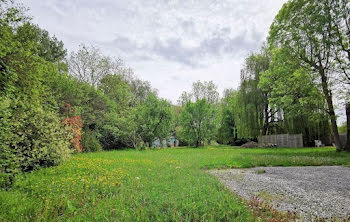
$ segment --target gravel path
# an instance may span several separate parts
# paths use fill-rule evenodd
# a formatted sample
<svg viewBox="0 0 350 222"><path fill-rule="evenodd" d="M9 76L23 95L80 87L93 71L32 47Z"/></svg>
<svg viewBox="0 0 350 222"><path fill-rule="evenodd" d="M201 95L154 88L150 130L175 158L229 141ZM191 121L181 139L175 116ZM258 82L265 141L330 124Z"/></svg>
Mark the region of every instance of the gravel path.
<svg viewBox="0 0 350 222"><path fill-rule="evenodd" d="M337 166L327 166L325 167L262 167L247 169L211 170L210 173L216 176L232 191L237 193L245 199L249 199L255 196L272 204L274 208L280 211L286 211L297 212L304 221L314 221L316 217L324 219L326 221L337 221L341 219L345 221L350 221L350 168Z"/></svg>

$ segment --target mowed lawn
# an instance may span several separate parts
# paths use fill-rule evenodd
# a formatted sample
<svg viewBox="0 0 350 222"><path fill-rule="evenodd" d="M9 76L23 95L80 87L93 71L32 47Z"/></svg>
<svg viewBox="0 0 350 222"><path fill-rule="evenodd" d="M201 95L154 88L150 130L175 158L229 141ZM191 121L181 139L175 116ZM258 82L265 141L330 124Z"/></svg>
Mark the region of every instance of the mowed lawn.
<svg viewBox="0 0 350 222"><path fill-rule="evenodd" d="M336 153L334 148L301 148L291 149L283 148L261 149L246 149L221 146L219 147L191 148L182 148L140 151L128 150L73 155L71 159L60 166L44 169L21 176L9 191L0 190L0 221L253 221L254 219L250 210L236 195L230 192L215 178L207 173L206 169L229 167L280 166L327 165L350 165L350 153Z"/></svg>

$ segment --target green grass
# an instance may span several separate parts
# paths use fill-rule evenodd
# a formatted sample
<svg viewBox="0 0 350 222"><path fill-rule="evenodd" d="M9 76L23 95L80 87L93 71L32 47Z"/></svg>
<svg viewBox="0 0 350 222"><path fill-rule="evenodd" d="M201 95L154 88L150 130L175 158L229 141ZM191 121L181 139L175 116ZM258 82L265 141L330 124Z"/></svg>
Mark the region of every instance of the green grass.
<svg viewBox="0 0 350 222"><path fill-rule="evenodd" d="M137 221L254 221L252 213L236 195L230 192L212 176L205 172L205 169L220 168L264 166L350 165L350 154L344 153L336 153L334 148L312 148L284 149L280 148L264 149L246 149L219 146L195 149L183 148L141 151L127 150L73 155L72 159L57 167L44 169L21 176L9 191L0 190L0 221Z"/></svg>

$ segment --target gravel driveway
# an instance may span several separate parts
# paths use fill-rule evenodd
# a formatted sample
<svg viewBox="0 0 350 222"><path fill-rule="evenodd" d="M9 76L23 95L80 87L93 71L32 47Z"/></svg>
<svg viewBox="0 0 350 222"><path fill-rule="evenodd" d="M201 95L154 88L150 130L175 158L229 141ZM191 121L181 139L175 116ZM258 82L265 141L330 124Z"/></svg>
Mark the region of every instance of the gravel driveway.
<svg viewBox="0 0 350 222"><path fill-rule="evenodd" d="M211 170L210 173L216 176L232 191L244 198L249 199L255 196L270 203L276 209L280 211L289 211L298 213L303 221L313 221L316 217L324 219L326 221L336 221L343 220L350 221L350 168L337 166L327 166L325 167L262 167L247 169Z"/></svg>

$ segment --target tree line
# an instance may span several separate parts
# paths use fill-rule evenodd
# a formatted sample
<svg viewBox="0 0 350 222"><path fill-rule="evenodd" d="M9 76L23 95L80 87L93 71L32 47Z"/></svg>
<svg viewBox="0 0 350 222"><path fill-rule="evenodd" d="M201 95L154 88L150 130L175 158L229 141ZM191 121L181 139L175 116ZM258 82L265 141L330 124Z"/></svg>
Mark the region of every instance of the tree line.
<svg viewBox="0 0 350 222"><path fill-rule="evenodd" d="M237 90L231 89L225 90L223 97L218 103L210 97L205 98L208 104L214 106L216 120L212 123L217 125L216 130L212 130L216 136L207 137L208 139L215 138L219 143L223 143L236 145L248 139L255 139L259 136L283 133L303 133L305 145L313 146L314 140L322 139L329 143L334 142L337 151L345 150L350 151L350 15L350 0L311 0L291 0L284 4L271 25L267 43L262 46L260 51L249 55L245 60L241 73L241 84ZM347 142L342 144L340 140L337 119L335 112L335 98L346 110L347 125L340 128L343 132L347 132ZM186 101L195 100L198 106L206 91L199 96L195 95L201 87L193 84L193 93L183 93L180 99L180 104L186 112L187 106ZM193 131L197 125L201 125L201 121L191 122ZM213 88L209 83L207 87L207 93ZM209 93L215 98L216 93ZM199 111L195 116L202 116ZM210 110L207 119L212 115ZM183 126L184 130L189 126ZM200 110L208 110L204 108Z"/></svg>
<svg viewBox="0 0 350 222"><path fill-rule="evenodd" d="M183 92L176 105L160 97L150 83L137 78L132 69L126 66L121 59L104 55L99 48L92 46L80 45L78 51L68 54L63 42L31 22L26 9L12 1L0 0L0 184L11 184L16 174L59 164L75 152L87 152L126 148L142 149L153 146L154 139L165 140L172 136L177 137L182 145L199 146L213 142L222 144L239 145L250 140L255 140L258 136L282 133L302 133L308 146L313 140L323 138L332 134L338 151L349 148L350 111L349 96L350 75L349 0L325 0L319 1L293 0L285 3L271 26L268 39L259 52L253 53L246 58L241 71L241 83L238 89L226 89L220 98L216 85L212 82L194 82L190 92ZM347 109L347 145L340 142L334 104L335 93L338 100L343 102Z"/></svg>
<svg viewBox="0 0 350 222"><path fill-rule="evenodd" d="M171 104L157 95L157 91L151 87L149 82L141 80L134 75L132 70L125 65L121 59L105 56L97 47L81 45L77 51L67 54L63 42L31 22L26 9L12 1L0 0L0 185L11 184L16 174L59 164L69 157L71 153L96 151L125 148L141 148L152 145L154 138L166 138L171 134L173 119L173 113Z"/></svg>

